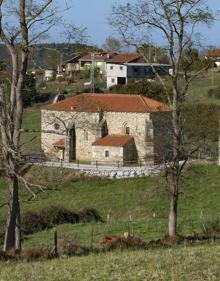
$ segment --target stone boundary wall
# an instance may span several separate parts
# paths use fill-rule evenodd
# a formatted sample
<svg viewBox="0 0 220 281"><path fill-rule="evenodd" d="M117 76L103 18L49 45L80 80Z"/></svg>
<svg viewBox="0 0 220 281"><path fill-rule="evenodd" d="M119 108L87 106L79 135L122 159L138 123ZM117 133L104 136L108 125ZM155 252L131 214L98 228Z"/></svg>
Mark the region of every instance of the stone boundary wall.
<svg viewBox="0 0 220 281"><path fill-rule="evenodd" d="M90 177L99 177L113 179L132 178L136 177L140 177L156 175L160 174L163 170L163 165L149 165L141 167L122 167L120 168L108 166L99 166L98 168L94 165L87 165L82 164L78 165L74 163L56 162L45 162L41 163L34 163L35 165L51 167L57 167L78 170L80 174Z"/></svg>

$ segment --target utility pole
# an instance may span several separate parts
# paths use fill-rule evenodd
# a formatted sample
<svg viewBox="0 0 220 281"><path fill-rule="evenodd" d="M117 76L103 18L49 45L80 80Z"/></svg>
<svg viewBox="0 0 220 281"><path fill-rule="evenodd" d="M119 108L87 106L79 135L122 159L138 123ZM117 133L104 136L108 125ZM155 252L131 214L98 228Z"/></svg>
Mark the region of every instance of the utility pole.
<svg viewBox="0 0 220 281"><path fill-rule="evenodd" d="M90 89L91 93L94 93L95 91L94 79L95 73L94 65L95 53L92 53L91 55L92 61L90 71L90 80L91 86L90 86L91 88Z"/></svg>
<svg viewBox="0 0 220 281"><path fill-rule="evenodd" d="M151 44L149 44L148 51L148 59L151 64Z"/></svg>

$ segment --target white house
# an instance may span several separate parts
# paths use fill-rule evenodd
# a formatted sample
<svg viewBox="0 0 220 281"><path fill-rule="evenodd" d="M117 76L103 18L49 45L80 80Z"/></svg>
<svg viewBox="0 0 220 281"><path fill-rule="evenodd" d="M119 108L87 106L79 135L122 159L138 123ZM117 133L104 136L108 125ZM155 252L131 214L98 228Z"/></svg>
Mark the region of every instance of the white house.
<svg viewBox="0 0 220 281"><path fill-rule="evenodd" d="M45 71L44 80L47 81L48 81L55 78L56 76L56 70L52 69L46 69Z"/></svg>
<svg viewBox="0 0 220 281"><path fill-rule="evenodd" d="M147 78L153 78L155 75L154 70L155 70L160 74L164 75L165 74L169 74L169 69L170 71L171 66L167 64L158 64L156 63L152 64L133 62L131 63L120 63L122 64L114 63L107 63L107 87L109 88L115 85L126 85L130 79L131 80L135 79L137 80Z"/></svg>

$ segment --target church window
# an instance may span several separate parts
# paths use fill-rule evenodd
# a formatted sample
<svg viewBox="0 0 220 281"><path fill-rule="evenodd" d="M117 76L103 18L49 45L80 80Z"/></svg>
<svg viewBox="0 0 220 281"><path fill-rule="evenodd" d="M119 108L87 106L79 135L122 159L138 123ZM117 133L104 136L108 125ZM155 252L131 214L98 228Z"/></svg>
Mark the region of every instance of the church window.
<svg viewBox="0 0 220 281"><path fill-rule="evenodd" d="M110 154L110 153L107 149L105 152L105 158L109 158Z"/></svg>
<svg viewBox="0 0 220 281"><path fill-rule="evenodd" d="M129 135L130 133L130 129L131 128L127 127L125 129L125 134Z"/></svg>

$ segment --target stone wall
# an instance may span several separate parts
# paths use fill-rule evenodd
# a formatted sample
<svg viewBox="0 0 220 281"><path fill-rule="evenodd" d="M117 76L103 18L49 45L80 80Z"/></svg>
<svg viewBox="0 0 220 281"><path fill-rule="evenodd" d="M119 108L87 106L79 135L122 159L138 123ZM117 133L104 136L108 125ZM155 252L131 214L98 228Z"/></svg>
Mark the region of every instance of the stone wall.
<svg viewBox="0 0 220 281"><path fill-rule="evenodd" d="M106 112L105 115L108 127L109 135L114 134L125 134L125 128L126 126L130 128L130 135L134 136L135 145L137 149L138 158L147 160L149 154L153 154L154 147L153 140L153 129L151 132L152 136L149 136L149 139L146 139L146 133L147 129L146 124L150 125L152 128L152 122L150 118L150 114L148 113L132 113L110 112Z"/></svg>
<svg viewBox="0 0 220 281"><path fill-rule="evenodd" d="M73 160L68 157L70 149L73 144L70 140L71 136L69 132L72 128L76 137L75 144L76 151L75 156L76 160L92 161L92 143L101 138L102 134L100 118L100 113L73 112L53 111L42 110L42 130L41 139L42 149L45 153L47 155L53 158L60 158L60 151L59 151L53 147L53 143L61 139L65 139L65 160L68 161ZM106 120L108 132L109 135L124 134L127 126L131 130L129 134L133 136L134 140L133 149L125 148L124 155L120 155L120 159L130 160L134 157L134 153L136 153L136 158L146 161L152 161L156 152L159 156L160 147L163 142L163 136L168 137L167 133L166 120L167 116L166 114L162 114L165 125L159 126L160 119L156 117L161 115L158 113L153 114L147 113L132 113L110 112L103 112L103 120ZM97 153L100 160L103 155L103 150ZM117 161L117 152L113 158Z"/></svg>
<svg viewBox="0 0 220 281"><path fill-rule="evenodd" d="M122 162L123 160L123 147L119 147L103 146L98 146L96 145L92 147L92 163L96 162L97 160L100 164L101 166L102 162L104 165L109 163L109 164L113 163L117 163L118 161ZM108 151L109 151L109 157L105 157L105 152Z"/></svg>
<svg viewBox="0 0 220 281"><path fill-rule="evenodd" d="M92 143L101 137L101 132L98 128L99 118L99 113L68 112L58 111L50 111L42 110L41 117L41 127L42 131L41 136L41 143L42 149L46 155L50 155L59 158L61 154L53 147L53 143L61 139L65 139L66 143L67 143L68 134L68 130L72 129L75 130L76 142L75 141L76 149L76 159L81 160L91 160ZM71 142L68 143L71 145Z"/></svg>

